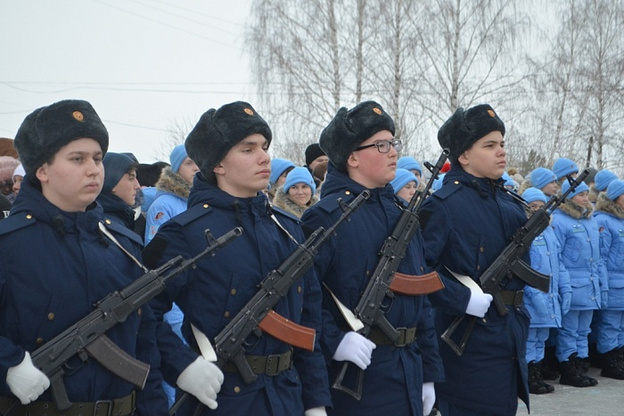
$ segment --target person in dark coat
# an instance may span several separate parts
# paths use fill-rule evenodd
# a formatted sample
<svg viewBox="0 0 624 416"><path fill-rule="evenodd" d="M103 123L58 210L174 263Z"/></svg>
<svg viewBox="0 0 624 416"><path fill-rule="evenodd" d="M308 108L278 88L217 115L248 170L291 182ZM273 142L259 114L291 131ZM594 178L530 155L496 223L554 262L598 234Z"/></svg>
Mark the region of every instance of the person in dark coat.
<svg viewBox="0 0 624 416"><path fill-rule="evenodd" d="M136 175L136 170L139 164L125 154L108 152L104 158L103 162L105 169L105 177L102 191L98 197L97 200L102 206L106 215L113 220L117 221L131 230L134 230L135 217L136 213L133 207L135 203L137 191L140 187Z"/></svg>
<svg viewBox="0 0 624 416"><path fill-rule="evenodd" d="M56 408L48 387L50 382L47 376L32 364L31 353L93 311L93 305L111 293L127 286L144 273L137 263L141 258L141 240L136 234L115 222L105 221L102 207L94 201L103 187L104 175L102 160L108 148L108 132L89 102L78 100L65 100L38 109L26 117L19 129L14 142L25 169L25 179L8 218L0 222L0 372L0 407L17 399L22 404L14 415L44 414ZM159 368L160 357L155 338L156 322L151 308L147 304L105 333L114 343L128 354L150 365L151 369L144 390L136 391L131 384L119 378L94 359L89 358L83 362L77 355L68 362L62 380L70 401L74 403L67 414L93 414L97 408L106 409L104 401L111 401L108 409L111 414L166 415L166 399L160 387L162 379Z"/></svg>
<svg viewBox="0 0 624 416"><path fill-rule="evenodd" d="M344 363L349 362L364 370L362 396L360 401L341 390L332 389L333 408L332 415L428 415L435 401L434 382L443 380L442 370L429 302L426 296L414 296L392 293L386 299L384 309L386 318L394 328L399 328L403 341L396 345L375 326L367 338L351 329L333 298L332 294L351 312L357 304L380 258L378 253L402 212L401 204L395 196L390 181L394 179L401 142L393 138L395 124L379 103L372 101L365 101L350 109L342 107L320 136L320 145L330 159L320 201L304 213L302 220L306 229L313 230L321 226L327 229L343 214L337 201L340 197L346 204L365 190L370 190L371 196L351 217L349 222L341 224L337 236L321 247L315 259L315 268L318 277L327 289L323 297L323 327L321 341L326 360L329 365L330 380L335 380ZM421 275L427 272L422 238L418 229L397 271L412 275ZM345 377L344 386L353 386L355 374L349 371Z"/></svg>
<svg viewBox="0 0 624 416"><path fill-rule="evenodd" d="M205 112L187 138L185 144L188 154L199 166L189 198L189 209L162 225L144 254L153 258L153 265L161 264L181 253L190 258L206 247L205 229L210 229L216 238L238 226L243 228L242 235L218 251L215 256L202 258L192 270L175 278L153 303L159 325L159 340L166 381L190 393L214 410L203 414L228 415L325 415L325 408L331 405L327 375L318 339L312 352L296 348L266 333L250 337L245 357L249 363L279 360L279 367L273 371L269 367L252 364L257 380L247 385L234 365L229 361L223 369L224 374L198 354L197 336L191 325L212 342L219 333L257 292L259 283L273 270L277 269L305 238L296 218L277 209L272 209L263 190L267 187L271 171L268 149L273 137L269 126L249 103L235 102ZM293 322L320 331L320 312L321 290L311 268L287 292L274 308L276 312ZM186 346L161 319L171 306L174 301L184 313L183 333L190 346ZM206 400L203 383L196 378L195 366L217 383ZM185 400L177 414L187 415L196 409L197 400Z"/></svg>
<svg viewBox="0 0 624 416"><path fill-rule="evenodd" d="M445 281L445 290L429 295L434 307L436 331L441 336L457 317L467 317L454 333L453 340L458 344L470 321L477 319L462 356L458 356L445 342L440 342L440 353L443 359L446 381L435 385L440 409L443 416L463 415L516 415L519 396L528 406L529 402L526 353L529 316L521 300L525 283L514 277L505 282L503 296L509 312L506 316L500 316L496 308L489 306L493 296L482 293L475 283L509 243L513 235L527 220L523 207L504 189L502 177L506 166L506 153L504 147L505 124L488 104L484 104L465 110L460 108L443 124L438 133L438 140L442 148L449 148L451 168L445 175L442 187L425 200L419 214L424 237L428 264L436 269ZM454 276L464 280L468 286L460 283ZM528 253L524 260L530 265Z"/></svg>

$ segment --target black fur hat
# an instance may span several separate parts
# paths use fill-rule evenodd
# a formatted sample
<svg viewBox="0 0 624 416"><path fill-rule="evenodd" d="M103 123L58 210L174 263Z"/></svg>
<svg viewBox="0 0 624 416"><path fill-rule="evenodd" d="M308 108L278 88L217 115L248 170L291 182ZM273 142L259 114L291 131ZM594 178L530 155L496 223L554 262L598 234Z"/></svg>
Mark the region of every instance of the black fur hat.
<svg viewBox="0 0 624 416"><path fill-rule="evenodd" d="M322 132L319 141L320 146L335 167L342 171L346 171L346 163L349 156L361 143L380 131L389 130L394 136L395 130L395 125L393 120L383 109L381 105L373 101L365 101L348 110L344 107L340 108L334 118Z"/></svg>
<svg viewBox="0 0 624 416"><path fill-rule="evenodd" d="M270 144L272 137L271 128L249 103L238 101L223 106L216 110L211 109L204 113L185 141L185 147L189 157L197 164L202 174L208 179L214 178L213 169L226 155L228 151L246 137L253 134L262 134Z"/></svg>
<svg viewBox="0 0 624 416"><path fill-rule="evenodd" d="M494 131L500 131L504 137L505 131L505 127L503 122L494 111L490 105L486 104L482 104L473 107L465 111L459 107L452 116L443 124L438 133L438 142L442 148L448 148L450 152L449 158L451 162L456 163L459 157L477 141L486 135Z"/></svg>
<svg viewBox="0 0 624 416"><path fill-rule="evenodd" d="M64 100L36 110L27 116L22 123L15 137L14 144L24 168L28 178L35 181L37 169L50 160L63 147L73 141L82 138L90 138L96 140L100 145L104 154L108 150L109 138L107 130L92 106L87 101L77 100Z"/></svg>

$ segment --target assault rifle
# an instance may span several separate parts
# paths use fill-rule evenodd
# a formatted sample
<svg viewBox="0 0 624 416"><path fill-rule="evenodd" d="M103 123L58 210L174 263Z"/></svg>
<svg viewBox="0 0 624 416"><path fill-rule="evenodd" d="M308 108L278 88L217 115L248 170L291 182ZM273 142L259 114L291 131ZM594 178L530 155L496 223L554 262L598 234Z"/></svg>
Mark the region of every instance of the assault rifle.
<svg viewBox="0 0 624 416"><path fill-rule="evenodd" d="M510 242L501 253L479 278L479 284L484 293L490 293L493 297L493 302L500 316L506 316L508 312L501 294L505 284L515 276L522 280L528 285L536 288L544 292L549 292L550 277L536 271L524 262L521 258L529 249L534 239L544 231L550 225L550 217L553 211L566 200L567 196L577 188L589 174L589 170L585 169L575 180L571 176L567 178L571 187L559 197L554 196L542 207L533 213L526 223L516 231ZM451 337L457 328L463 321L466 316L465 314L456 318L440 337L450 346L458 356L462 355L469 338L474 328L477 317L472 316L459 343L454 342Z"/></svg>
<svg viewBox="0 0 624 416"><path fill-rule="evenodd" d="M237 227L215 240L207 229L205 233L209 246L193 258L184 260L181 256L175 257L157 269L149 271L121 290L111 293L97 303L93 311L39 348L32 353L33 364L43 372L50 380L51 393L57 408L61 412L71 407L63 381L65 363L76 355L84 362L91 356L111 372L140 389L144 387L149 372L150 366L132 357L116 345L104 334L109 330L125 320L133 313L164 290L167 280L194 266L197 261L208 254L213 255L215 251L227 244L242 233L242 228ZM16 401L7 414L8 416L20 401Z"/></svg>
<svg viewBox="0 0 624 416"><path fill-rule="evenodd" d="M236 367L244 382L248 384L254 382L257 378L245 356L246 340L252 333L258 336L265 332L288 344L313 351L315 342L315 330L295 324L273 311L273 307L287 294L293 284L312 266L316 252L321 245L336 233L336 228L364 203L370 196L370 191L364 191L348 205L339 199L343 214L327 231L322 226L316 230L286 258L278 268L270 272L259 285L260 289L215 338L216 366L222 369L230 360ZM189 395L185 392L176 402L170 410L170 415L174 414L182 403ZM203 406L200 402L194 414L199 415Z"/></svg>
<svg viewBox="0 0 624 416"><path fill-rule="evenodd" d="M434 166L427 165L432 174L423 191L414 194L407 207L401 214L392 232L386 239L380 251L380 258L364 292L354 310L354 316L364 325L357 331L366 338L375 325L390 339L395 343L399 340L400 334L389 322L386 318L382 306L384 299L395 292L413 296L426 294L434 292L444 287L437 273L433 272L420 276L407 275L396 272L414 235L420 227L417 213L448 156L449 151L445 148ZM344 379L351 362L345 361L332 387L345 392L360 401L362 391L364 370L358 369L355 389L343 385Z"/></svg>

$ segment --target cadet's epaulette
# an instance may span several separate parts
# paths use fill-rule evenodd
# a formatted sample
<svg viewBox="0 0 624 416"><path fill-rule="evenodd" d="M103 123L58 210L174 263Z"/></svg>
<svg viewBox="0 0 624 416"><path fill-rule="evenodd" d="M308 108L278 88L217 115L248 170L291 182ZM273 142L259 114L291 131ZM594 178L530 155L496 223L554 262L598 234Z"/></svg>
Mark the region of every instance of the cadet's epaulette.
<svg viewBox="0 0 624 416"><path fill-rule="evenodd" d="M300 224L300 219L291 213L284 210L278 207L274 206L271 207L272 212L282 216L286 217L295 221Z"/></svg>
<svg viewBox="0 0 624 416"><path fill-rule="evenodd" d="M16 214L10 215L6 218L0 221L0 235L5 235L33 224L37 221L32 214L26 213L20 213Z"/></svg>
<svg viewBox="0 0 624 416"><path fill-rule="evenodd" d="M455 180L456 181L451 181L446 183L439 189L431 195L443 200L447 198L458 190L463 186L460 182Z"/></svg>
<svg viewBox="0 0 624 416"><path fill-rule="evenodd" d="M209 204L205 203L197 204L178 215L172 218L172 222L173 221L181 226L184 226L208 213L212 211L212 209Z"/></svg>
<svg viewBox="0 0 624 416"><path fill-rule="evenodd" d="M107 229L118 234L120 234L130 239L143 247L143 241L141 237L137 233L116 221L112 220L108 218L104 217L102 223Z"/></svg>
<svg viewBox="0 0 624 416"><path fill-rule="evenodd" d="M347 204L351 202L357 195L354 195L352 191L346 190L341 192L328 195L324 197L316 204L322 209L328 213L330 213L334 211L340 207L337 199L342 199L343 202Z"/></svg>

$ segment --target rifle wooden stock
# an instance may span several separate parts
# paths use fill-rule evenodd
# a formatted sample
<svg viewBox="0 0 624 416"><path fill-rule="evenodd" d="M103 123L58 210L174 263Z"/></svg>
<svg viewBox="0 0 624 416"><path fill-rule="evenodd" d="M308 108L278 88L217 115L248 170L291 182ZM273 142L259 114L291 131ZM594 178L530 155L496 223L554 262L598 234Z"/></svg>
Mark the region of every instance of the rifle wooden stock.
<svg viewBox="0 0 624 416"><path fill-rule="evenodd" d="M263 320L258 325L259 329L288 344L297 347L310 351L314 351L314 347L316 332L314 329L299 325L285 318L273 310L270 310Z"/></svg>
<svg viewBox="0 0 624 416"><path fill-rule="evenodd" d="M435 292L444 288L444 285L437 272L433 271L424 275L409 275L398 272L395 272L394 277L389 287L392 292L411 296L420 295L426 295Z"/></svg>

